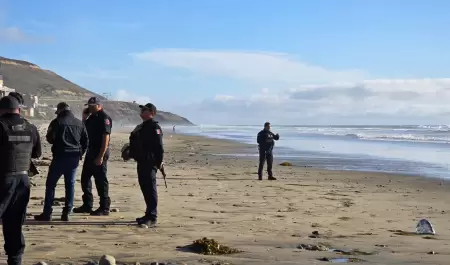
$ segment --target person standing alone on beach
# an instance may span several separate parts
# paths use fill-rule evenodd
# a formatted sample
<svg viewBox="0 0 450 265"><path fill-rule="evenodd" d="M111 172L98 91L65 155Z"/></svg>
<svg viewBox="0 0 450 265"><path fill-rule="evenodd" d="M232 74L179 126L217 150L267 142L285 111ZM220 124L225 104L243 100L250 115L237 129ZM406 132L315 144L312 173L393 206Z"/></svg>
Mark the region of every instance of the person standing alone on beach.
<svg viewBox="0 0 450 265"><path fill-rule="evenodd" d="M259 132L257 136L257 141L259 149L259 158L258 175L258 179L262 181L262 175L265 161L267 161L267 171L269 176L268 179L271 180L277 180L273 175L272 171L273 159L273 155L272 151L275 143L274 140L279 140L279 135L271 132L271 126L269 122L264 123L264 129Z"/></svg>

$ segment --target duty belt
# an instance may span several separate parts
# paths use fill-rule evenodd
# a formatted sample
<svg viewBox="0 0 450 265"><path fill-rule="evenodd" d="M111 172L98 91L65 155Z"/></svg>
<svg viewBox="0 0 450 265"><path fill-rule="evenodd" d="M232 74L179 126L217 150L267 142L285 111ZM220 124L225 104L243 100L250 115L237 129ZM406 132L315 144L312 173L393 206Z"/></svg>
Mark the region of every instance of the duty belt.
<svg viewBox="0 0 450 265"><path fill-rule="evenodd" d="M28 171L18 171L14 172L8 172L4 174L5 177L9 177L21 175L28 175Z"/></svg>

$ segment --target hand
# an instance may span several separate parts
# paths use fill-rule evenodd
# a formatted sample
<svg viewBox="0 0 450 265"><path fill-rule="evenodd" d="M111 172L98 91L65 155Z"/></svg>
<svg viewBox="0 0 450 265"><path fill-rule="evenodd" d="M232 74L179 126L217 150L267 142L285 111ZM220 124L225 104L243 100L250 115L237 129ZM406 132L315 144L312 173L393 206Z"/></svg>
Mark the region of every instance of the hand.
<svg viewBox="0 0 450 265"><path fill-rule="evenodd" d="M103 157L98 157L94 160L94 164L98 166L101 166L103 162Z"/></svg>
<svg viewBox="0 0 450 265"><path fill-rule="evenodd" d="M161 170L162 166L163 168L164 162L161 162L161 164L157 165L158 170Z"/></svg>

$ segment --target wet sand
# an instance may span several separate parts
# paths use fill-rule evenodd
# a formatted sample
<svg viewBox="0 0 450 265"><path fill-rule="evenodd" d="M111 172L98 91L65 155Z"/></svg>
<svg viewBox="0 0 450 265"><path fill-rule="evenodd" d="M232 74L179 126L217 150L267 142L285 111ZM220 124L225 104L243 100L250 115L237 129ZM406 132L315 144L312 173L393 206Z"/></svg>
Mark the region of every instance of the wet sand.
<svg viewBox="0 0 450 265"><path fill-rule="evenodd" d="M450 220L450 184L435 179L374 173L329 171L303 167L279 166L280 161L275 161L274 171L277 181L257 181L256 161L252 159L222 157L211 154L247 152L255 147L227 141L188 136L165 134L167 180L168 186L167 190L159 173L159 224L157 228L142 228L135 225L135 218L143 215L145 205L137 180L135 162L121 162L119 151L128 138L127 133L113 133L111 145L112 153L109 164L110 193L113 211L109 217L95 217L79 214L72 215L70 223L59 222L61 206L55 206L53 223L37 223L29 215L25 229L27 245L24 264L34 264L40 260L52 264L85 264L90 261L97 261L104 254L114 255L119 264L162 262L180 264L284 264L327 264L319 258L355 257L364 260L366 264L448 264L449 257ZM179 250L177 246L187 245L202 237L213 238L226 245L243 250L242 253L223 256L206 256ZM40 166L41 175L33 178L32 197L29 206L29 214L39 214L42 210L42 202L45 188L46 166ZM414 233L416 223L423 218L429 218L437 232L436 236L429 237L393 231L400 230ZM347 251L354 249L373 253L336 253L329 251L313 251L298 249L299 244L320 244ZM77 181L75 206L81 204L80 167ZM62 178L57 188L56 197L64 197L64 186ZM47 144L43 158L51 158ZM319 238L310 238L313 231L318 231ZM5 256L0 256L0 262L5 263ZM95 195L95 207L99 198Z"/></svg>

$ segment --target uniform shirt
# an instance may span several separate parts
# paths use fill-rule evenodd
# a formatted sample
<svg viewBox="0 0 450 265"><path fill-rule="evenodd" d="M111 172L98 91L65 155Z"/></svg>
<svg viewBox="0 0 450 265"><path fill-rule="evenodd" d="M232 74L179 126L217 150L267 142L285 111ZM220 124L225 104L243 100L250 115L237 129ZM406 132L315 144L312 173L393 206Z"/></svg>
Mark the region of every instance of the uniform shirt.
<svg viewBox="0 0 450 265"><path fill-rule="evenodd" d="M58 114L57 118L51 121L47 131L46 138L49 143L53 145L51 149L54 157L58 155L69 153L77 153L82 157L86 151L88 147L88 138L87 131L83 122L75 117L72 112L68 110L64 110Z"/></svg>
<svg viewBox="0 0 450 265"><path fill-rule="evenodd" d="M89 138L88 153L93 156L97 156L100 151L104 134L111 134L112 124L112 120L109 115L102 110L92 114L86 119L85 124ZM107 153L109 150L109 142L108 146Z"/></svg>
<svg viewBox="0 0 450 265"><path fill-rule="evenodd" d="M257 138L257 142L259 146L261 151L267 151L271 152L274 146L274 140L279 140L279 135L277 135L273 134L270 130L262 130L258 133Z"/></svg>

